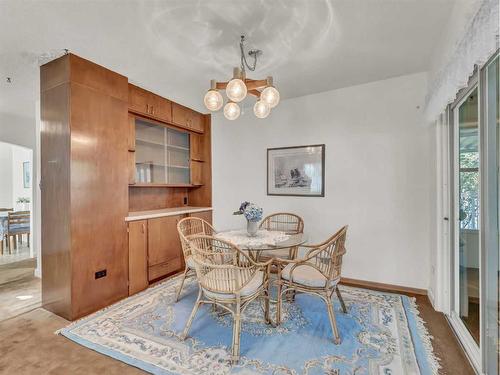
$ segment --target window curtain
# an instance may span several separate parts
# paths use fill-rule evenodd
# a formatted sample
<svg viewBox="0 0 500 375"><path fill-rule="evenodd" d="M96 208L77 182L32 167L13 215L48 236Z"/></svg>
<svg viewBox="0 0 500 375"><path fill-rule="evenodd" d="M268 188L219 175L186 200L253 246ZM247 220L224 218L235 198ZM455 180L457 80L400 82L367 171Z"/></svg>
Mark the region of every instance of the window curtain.
<svg viewBox="0 0 500 375"><path fill-rule="evenodd" d="M482 66L495 52L499 47L499 0L483 0L478 3L477 9L469 24L465 27L463 34L447 57L436 70L436 73L430 75L428 91L425 102L425 114L428 121L432 122L436 121L439 115L445 110L446 106L454 101L459 90L467 86L468 80L474 71L476 65Z"/></svg>

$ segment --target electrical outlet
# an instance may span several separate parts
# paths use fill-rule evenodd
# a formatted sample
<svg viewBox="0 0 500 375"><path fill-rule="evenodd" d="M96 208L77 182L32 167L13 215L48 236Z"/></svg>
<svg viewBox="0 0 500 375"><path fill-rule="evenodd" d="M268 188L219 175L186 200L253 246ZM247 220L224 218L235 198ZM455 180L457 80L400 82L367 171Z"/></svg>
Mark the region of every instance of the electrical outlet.
<svg viewBox="0 0 500 375"><path fill-rule="evenodd" d="M107 270L105 269L103 270L102 270L95 272L95 279L98 279L106 276L107 274Z"/></svg>

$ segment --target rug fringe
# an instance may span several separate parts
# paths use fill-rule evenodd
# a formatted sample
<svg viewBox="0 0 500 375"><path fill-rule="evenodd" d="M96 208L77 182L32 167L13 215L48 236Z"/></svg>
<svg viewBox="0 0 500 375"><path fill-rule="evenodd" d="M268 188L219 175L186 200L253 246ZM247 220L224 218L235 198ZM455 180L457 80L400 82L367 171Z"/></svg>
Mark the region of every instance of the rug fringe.
<svg viewBox="0 0 500 375"><path fill-rule="evenodd" d="M408 297L410 301L410 306L412 311L415 315L415 319L417 323L417 329L421 340L424 346L429 362L433 375L438 375L441 368L440 362L440 358L435 355L432 344L433 336L429 334L427 327L425 325L426 323L420 315L415 297Z"/></svg>

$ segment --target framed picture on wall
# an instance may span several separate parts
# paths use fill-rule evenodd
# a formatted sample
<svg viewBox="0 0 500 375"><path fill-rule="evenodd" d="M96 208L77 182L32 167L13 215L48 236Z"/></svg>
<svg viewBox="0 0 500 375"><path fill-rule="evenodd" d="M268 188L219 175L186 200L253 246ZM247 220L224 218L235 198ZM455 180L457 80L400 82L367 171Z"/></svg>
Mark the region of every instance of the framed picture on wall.
<svg viewBox="0 0 500 375"><path fill-rule="evenodd" d="M28 160L27 162L23 162L23 182L24 188L30 188L31 186L31 176L30 163Z"/></svg>
<svg viewBox="0 0 500 375"><path fill-rule="evenodd" d="M325 144L313 145L273 148L267 149L267 195L324 197L325 181L324 182L325 168Z"/></svg>

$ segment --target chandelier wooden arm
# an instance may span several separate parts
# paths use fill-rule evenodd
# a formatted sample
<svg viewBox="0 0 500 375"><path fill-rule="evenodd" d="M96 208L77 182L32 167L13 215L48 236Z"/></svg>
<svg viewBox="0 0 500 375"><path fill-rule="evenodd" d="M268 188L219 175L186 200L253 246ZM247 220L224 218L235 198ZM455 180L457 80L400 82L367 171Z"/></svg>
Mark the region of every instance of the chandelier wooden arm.
<svg viewBox="0 0 500 375"><path fill-rule="evenodd" d="M258 98L260 97L261 91L260 91L256 89L251 89L253 90L248 90L247 93L254 96Z"/></svg>
<svg viewBox="0 0 500 375"><path fill-rule="evenodd" d="M261 80L245 79L244 81L247 87L248 92L249 91L264 88L268 85L268 80L266 79ZM225 90L227 86L228 82L228 81L224 82L216 82L216 89L219 90Z"/></svg>

